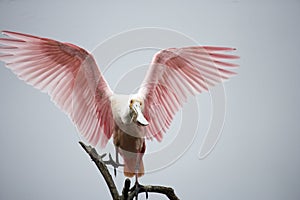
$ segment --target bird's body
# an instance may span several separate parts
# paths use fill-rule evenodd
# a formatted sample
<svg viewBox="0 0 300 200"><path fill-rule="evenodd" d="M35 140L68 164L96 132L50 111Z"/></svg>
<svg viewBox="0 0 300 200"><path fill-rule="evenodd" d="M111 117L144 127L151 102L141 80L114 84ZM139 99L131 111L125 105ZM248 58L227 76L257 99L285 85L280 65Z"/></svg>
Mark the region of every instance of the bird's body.
<svg viewBox="0 0 300 200"><path fill-rule="evenodd" d="M142 159L146 149L145 139L155 138L160 142L170 125L176 113L187 100L188 96L199 94L235 74L230 70L238 65L223 61L225 59L236 59L238 56L221 53L235 50L234 48L201 46L177 48L171 48L159 51L153 58L145 78L137 94L129 95L119 95L112 92L98 68L93 56L83 49L72 44L59 42L54 40L8 31L2 31L10 38L0 38L0 60L4 61L7 67L13 71L18 77L36 88L48 93L53 101L70 117L83 137L92 145L104 147L112 136L118 153L123 157L124 165L124 174L130 177L134 175L139 176L144 175L144 165Z"/></svg>
<svg viewBox="0 0 300 200"><path fill-rule="evenodd" d="M113 142L116 148L118 153L120 153L124 160L124 172L125 176L130 177L134 176L137 172L137 177L144 175L144 166L143 161L142 159L146 149L145 139L142 137L137 137L130 135L134 132L131 132L129 134L121 129L117 126L115 126L115 128L113 136Z"/></svg>
<svg viewBox="0 0 300 200"><path fill-rule="evenodd" d="M111 98L111 106L112 110L113 118L115 122L113 136L113 142L118 152L120 153L124 160L124 174L129 177L134 176L136 168L138 165L138 176L144 175L144 167L143 163L142 158L145 152L146 145L145 144L145 127L136 124L132 119L132 115L129 105L131 100L137 95L124 95L114 94Z"/></svg>

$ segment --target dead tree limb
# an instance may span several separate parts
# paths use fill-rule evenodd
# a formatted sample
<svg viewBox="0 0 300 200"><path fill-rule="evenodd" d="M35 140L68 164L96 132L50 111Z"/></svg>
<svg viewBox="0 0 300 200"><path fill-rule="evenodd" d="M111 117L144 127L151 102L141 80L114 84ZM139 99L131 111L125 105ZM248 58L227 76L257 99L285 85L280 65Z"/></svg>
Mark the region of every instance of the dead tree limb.
<svg viewBox="0 0 300 200"><path fill-rule="evenodd" d="M88 153L92 160L96 165L103 177L108 187L113 200L133 200L137 195L141 193L145 193L147 198L148 198L148 193L158 193L166 195L169 199L170 200L179 200L174 191L172 188L163 186L157 186L147 185L145 186L141 185L138 190L139 191L131 190L130 188L131 182L129 178L125 179L123 189L121 194L120 195L110 173L101 157L96 151L93 147L85 145L83 142L79 142L83 149Z"/></svg>
<svg viewBox="0 0 300 200"><path fill-rule="evenodd" d="M110 173L109 172L106 166L103 162L101 157L98 154L95 149L90 146L85 145L83 142L79 142L83 149L89 154L91 158L94 162L101 173L108 187L110 192L113 199L114 200L118 200L119 198L119 194L115 184Z"/></svg>

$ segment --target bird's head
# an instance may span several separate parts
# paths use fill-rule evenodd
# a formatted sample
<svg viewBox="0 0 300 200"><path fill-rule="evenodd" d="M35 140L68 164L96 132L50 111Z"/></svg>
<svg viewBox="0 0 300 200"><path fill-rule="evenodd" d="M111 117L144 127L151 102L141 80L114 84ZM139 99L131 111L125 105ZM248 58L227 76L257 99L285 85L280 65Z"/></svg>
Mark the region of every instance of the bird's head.
<svg viewBox="0 0 300 200"><path fill-rule="evenodd" d="M142 101L135 99L131 99L129 105L131 118L133 122L137 123L139 125L145 126L149 125L149 123L144 116L142 112Z"/></svg>

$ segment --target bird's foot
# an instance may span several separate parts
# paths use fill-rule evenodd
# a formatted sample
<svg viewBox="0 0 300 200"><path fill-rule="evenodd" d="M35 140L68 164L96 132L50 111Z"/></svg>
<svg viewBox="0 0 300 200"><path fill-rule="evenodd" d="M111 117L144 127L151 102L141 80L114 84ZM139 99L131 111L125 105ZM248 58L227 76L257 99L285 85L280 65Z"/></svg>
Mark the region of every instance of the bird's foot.
<svg viewBox="0 0 300 200"><path fill-rule="evenodd" d="M147 200L148 198L148 193L144 186L138 183L140 182L136 181L134 186L130 189L130 192L133 193L136 199L137 200L138 200L138 194L142 192L145 192L146 198Z"/></svg>
<svg viewBox="0 0 300 200"><path fill-rule="evenodd" d="M104 162L103 159L105 156L106 158L107 153L103 153L105 154L99 155L98 159L99 157L99 161L100 159L103 163Z"/></svg>
<svg viewBox="0 0 300 200"><path fill-rule="evenodd" d="M117 158L116 161L114 161L110 153L109 154L109 159L105 161L102 162L107 165L111 165L114 169L114 174L116 177L116 169L120 167L123 167L124 165L125 164L121 164ZM105 153L100 156L102 160L105 156L106 157L107 154Z"/></svg>

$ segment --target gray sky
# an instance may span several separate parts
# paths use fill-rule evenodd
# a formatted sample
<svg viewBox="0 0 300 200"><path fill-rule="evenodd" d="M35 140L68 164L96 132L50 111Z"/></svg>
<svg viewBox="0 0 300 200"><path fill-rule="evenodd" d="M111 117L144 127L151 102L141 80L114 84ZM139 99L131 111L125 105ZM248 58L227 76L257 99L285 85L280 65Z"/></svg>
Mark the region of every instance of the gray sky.
<svg viewBox="0 0 300 200"><path fill-rule="evenodd" d="M99 44L111 36L130 29L144 27L158 27L172 29L183 33L194 39L200 44L236 47L241 58L238 62L241 66L236 77L225 83L226 95L226 119L221 138L211 155L202 161L197 158L210 113L208 107L210 99L208 94L202 94L198 97L201 122L197 136L188 150L176 162L161 170L148 174L141 179L141 183L173 186L181 199L204 199L209 200L226 199L270 199L275 200L286 199L299 200L300 139L299 110L300 95L299 84L300 63L299 56L300 41L299 37L300 1L279 1L192 1L183 3L178 1L149 1L143 4L137 1L110 3L99 1L43 1L0 0L0 29L22 32L51 38L76 44L91 51ZM78 144L78 137L75 129L71 122L50 100L48 96L25 84L0 63L0 160L0 199L10 200L55 199L110 199L107 187L94 165ZM155 51L149 51L141 59L138 52L114 63L113 72L119 72L119 65L127 69L146 63ZM124 178L120 173L116 179L119 189ZM112 80L109 84L115 87L114 78L111 74L107 79ZM150 145L150 150L161 146L155 142ZM158 199L156 195L151 194L150 199ZM166 137L172 140L171 130ZM191 103L185 106L187 110ZM120 86L118 90L125 90Z"/></svg>

